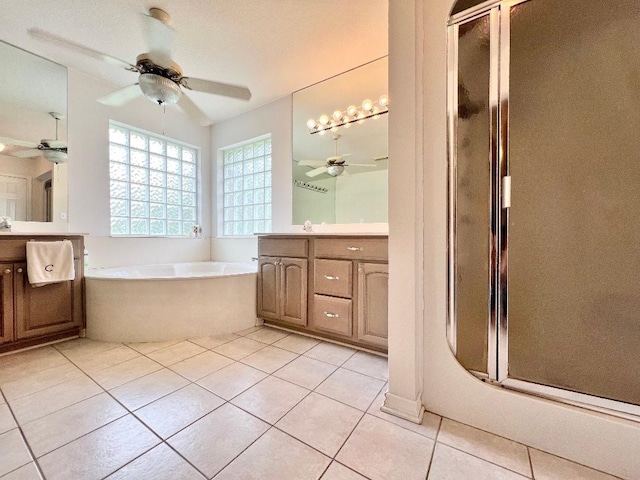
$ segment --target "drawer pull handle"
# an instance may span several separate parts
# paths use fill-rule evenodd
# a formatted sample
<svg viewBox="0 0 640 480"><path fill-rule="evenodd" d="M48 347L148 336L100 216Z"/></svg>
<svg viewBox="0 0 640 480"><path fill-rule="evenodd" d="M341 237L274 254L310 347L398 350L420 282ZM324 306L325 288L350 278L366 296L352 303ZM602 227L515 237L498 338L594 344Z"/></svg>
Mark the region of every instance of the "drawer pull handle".
<svg viewBox="0 0 640 480"><path fill-rule="evenodd" d="M339 280L339 277L337 276L324 275L324 278L328 280Z"/></svg>
<svg viewBox="0 0 640 480"><path fill-rule="evenodd" d="M18 268L17 271L17 273L22 273L23 271L23 269L22 268Z"/></svg>
<svg viewBox="0 0 640 480"><path fill-rule="evenodd" d="M338 314L334 314L326 311L323 311L324 315L329 318L339 318L339 316Z"/></svg>
<svg viewBox="0 0 640 480"><path fill-rule="evenodd" d="M345 248L350 251L363 251L364 249L365 248L361 247L350 246Z"/></svg>
<svg viewBox="0 0 640 480"><path fill-rule="evenodd" d="M11 273L11 269L8 269L8 268L4 270L4 274L9 274Z"/></svg>

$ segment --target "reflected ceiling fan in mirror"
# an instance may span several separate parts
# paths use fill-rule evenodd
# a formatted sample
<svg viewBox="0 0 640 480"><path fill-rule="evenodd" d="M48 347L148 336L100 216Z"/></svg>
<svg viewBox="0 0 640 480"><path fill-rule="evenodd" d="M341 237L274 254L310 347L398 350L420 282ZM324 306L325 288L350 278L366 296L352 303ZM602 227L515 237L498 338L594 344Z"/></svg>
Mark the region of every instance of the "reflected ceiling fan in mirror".
<svg viewBox="0 0 640 480"><path fill-rule="evenodd" d="M332 177L336 177L342 174L346 175L345 167L377 168L376 165L368 164L347 164L344 158L351 155L349 152L338 156L338 141L341 135L335 133L332 137L334 144L334 155L327 157L325 161L319 160L301 160L298 164L301 166L318 167L304 173L310 177L314 177L326 173Z"/></svg>
<svg viewBox="0 0 640 480"><path fill-rule="evenodd" d="M166 12L158 8L150 8L148 16L145 16L146 36L149 52L138 55L135 65L37 28L28 29L28 33L38 40L80 53L139 74L137 83L117 90L99 99L101 103L112 106L121 106L142 94L150 100L160 105L168 105L177 104L184 112L203 126L211 125L211 121L202 111L185 93L183 89L191 90L244 100L251 99L251 92L247 87L184 76L181 67L172 60L171 52L175 31L168 25L170 17Z"/></svg>
<svg viewBox="0 0 640 480"><path fill-rule="evenodd" d="M54 163L65 163L67 160L67 147L66 142L58 139L58 123L65 116L56 112L49 112L49 115L55 119L56 124L55 139L42 139L39 144L8 138L0 137L0 144L7 146L26 148L26 150L22 149L10 152L9 155L20 158L32 158L42 156L46 159Z"/></svg>

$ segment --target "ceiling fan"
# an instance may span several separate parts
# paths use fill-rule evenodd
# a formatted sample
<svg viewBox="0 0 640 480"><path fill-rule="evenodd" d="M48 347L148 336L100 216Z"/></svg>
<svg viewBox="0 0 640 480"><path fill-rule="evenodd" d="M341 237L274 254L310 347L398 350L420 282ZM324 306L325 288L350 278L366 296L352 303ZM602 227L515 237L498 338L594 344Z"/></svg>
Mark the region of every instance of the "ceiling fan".
<svg viewBox="0 0 640 480"><path fill-rule="evenodd" d="M314 177L324 173L334 177L343 174L347 174L344 169L347 167L353 167L376 168L376 165L366 164L347 164L344 157L352 155L349 153L338 155L338 141L341 135L335 134L331 137L334 141L334 155L327 157L325 161L319 160L301 160L298 164L302 166L318 167L304 173L310 177Z"/></svg>
<svg viewBox="0 0 640 480"><path fill-rule="evenodd" d="M176 104L191 117L203 126L211 125L211 121L185 93L184 89L208 93L245 100L251 99L251 92L247 87L184 76L181 67L171 59L171 48L175 31L168 25L170 18L169 14L158 8L150 8L149 15L145 17L147 29L146 34L149 52L138 55L135 64L130 63L37 28L32 28L27 31L35 39L80 53L139 74L137 83L115 91L99 99L101 103L112 106L121 106L142 94L150 100L160 105L169 105Z"/></svg>
<svg viewBox="0 0 640 480"><path fill-rule="evenodd" d="M55 164L67 162L67 147L66 142L58 139L58 122L65 116L56 112L49 112L49 115L55 119L56 125L56 130L55 139L42 139L39 144L8 138L0 138L0 143L7 146L22 147L27 149L10 152L10 155L21 158L32 158L42 156Z"/></svg>

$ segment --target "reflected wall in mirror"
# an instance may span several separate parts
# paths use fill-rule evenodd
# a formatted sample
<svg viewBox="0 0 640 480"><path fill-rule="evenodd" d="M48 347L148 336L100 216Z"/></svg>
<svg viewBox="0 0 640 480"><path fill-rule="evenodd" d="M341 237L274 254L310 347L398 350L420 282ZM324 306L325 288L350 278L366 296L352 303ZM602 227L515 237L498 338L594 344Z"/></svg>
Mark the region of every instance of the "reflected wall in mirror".
<svg viewBox="0 0 640 480"><path fill-rule="evenodd" d="M340 224L351 223L387 223L388 216L388 115L382 115L325 132L311 134L307 122L312 119L317 120L324 115L331 118L335 111L345 112L350 105L360 108L364 100L369 99L376 105L380 96L388 94L388 58L384 57L294 93L293 104L293 224L299 225L308 220L314 223ZM338 162L344 161L344 168L327 168L330 157L337 157Z"/></svg>
<svg viewBox="0 0 640 480"><path fill-rule="evenodd" d="M67 68L3 42L0 42L0 62L2 66L2 87L0 91L0 216L8 216L15 221L66 221L67 203L67 165L62 163L54 164L52 160L66 160L66 154L62 155L67 139ZM60 150L45 152L42 148L43 143ZM61 119L57 122L50 112L56 112Z"/></svg>

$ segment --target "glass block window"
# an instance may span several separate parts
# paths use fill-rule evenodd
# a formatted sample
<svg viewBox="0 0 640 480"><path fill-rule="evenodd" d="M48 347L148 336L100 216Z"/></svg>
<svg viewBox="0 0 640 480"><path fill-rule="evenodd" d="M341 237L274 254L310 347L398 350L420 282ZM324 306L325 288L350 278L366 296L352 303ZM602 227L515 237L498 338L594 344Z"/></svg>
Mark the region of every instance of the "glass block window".
<svg viewBox="0 0 640 480"><path fill-rule="evenodd" d="M198 223L198 174L198 149L174 140L145 132L119 123L109 122L109 146L111 235L154 236L185 236L191 233L194 225Z"/></svg>
<svg viewBox="0 0 640 480"><path fill-rule="evenodd" d="M272 225L271 150L271 136L253 140L231 147L222 150L223 160L223 212L222 231L224 236L238 236L251 235L255 232L271 232Z"/></svg>

